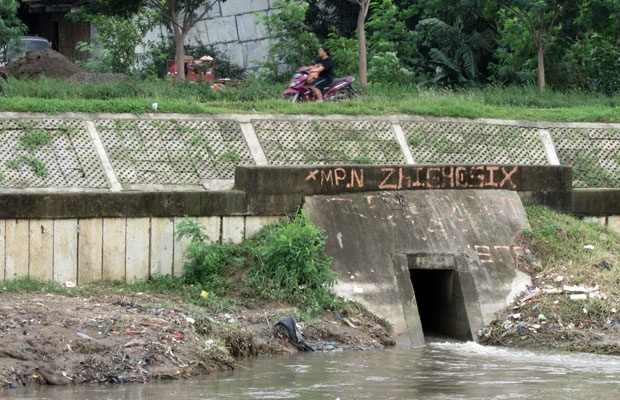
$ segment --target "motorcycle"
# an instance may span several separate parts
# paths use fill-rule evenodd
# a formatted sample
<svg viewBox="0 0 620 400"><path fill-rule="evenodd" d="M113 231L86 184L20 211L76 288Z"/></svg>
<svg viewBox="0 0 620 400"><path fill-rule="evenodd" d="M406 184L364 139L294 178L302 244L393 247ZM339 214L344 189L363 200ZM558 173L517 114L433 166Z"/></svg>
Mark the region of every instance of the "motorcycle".
<svg viewBox="0 0 620 400"><path fill-rule="evenodd" d="M314 100L314 93L307 86L311 68L304 65L293 76L288 87L283 93L283 97L294 103L298 101L303 102ZM325 101L335 101L352 99L355 95L355 91L351 83L356 79L352 76L348 76L343 78L334 78L330 87L325 88L323 92L323 97Z"/></svg>

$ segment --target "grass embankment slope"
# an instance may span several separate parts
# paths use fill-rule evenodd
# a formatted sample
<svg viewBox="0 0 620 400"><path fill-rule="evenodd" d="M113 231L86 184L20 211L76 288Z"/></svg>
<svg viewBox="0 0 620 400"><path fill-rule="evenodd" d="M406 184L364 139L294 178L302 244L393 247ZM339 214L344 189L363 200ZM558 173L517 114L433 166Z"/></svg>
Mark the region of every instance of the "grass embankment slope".
<svg viewBox="0 0 620 400"><path fill-rule="evenodd" d="M33 81L11 79L5 87L8 96L0 99L0 111L50 113L77 112L96 113L100 112L141 114L152 112L152 103L158 102L158 113L216 114L225 113L258 113L327 115L332 114L355 115L419 115L545 121L580 122L620 122L620 94L612 97L592 94L586 95L580 92L562 93L550 91L541 94L534 88L503 88L491 87L467 90L448 90L420 89L413 87L383 87L373 86L359 93L358 97L350 101L315 104L303 103L291 104L281 99L281 93L287 84L271 84L250 79L237 87L225 87L215 91L207 84L177 83L159 80L136 82L128 80L108 83L83 83L41 79Z"/></svg>

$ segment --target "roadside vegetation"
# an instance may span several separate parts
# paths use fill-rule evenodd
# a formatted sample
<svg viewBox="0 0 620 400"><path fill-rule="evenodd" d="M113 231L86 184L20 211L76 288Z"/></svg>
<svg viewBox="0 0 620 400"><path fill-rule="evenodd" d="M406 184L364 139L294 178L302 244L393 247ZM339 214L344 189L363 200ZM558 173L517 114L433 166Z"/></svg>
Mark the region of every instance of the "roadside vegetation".
<svg viewBox="0 0 620 400"><path fill-rule="evenodd" d="M307 103L289 103L281 99L281 93L287 84L267 82L249 77L242 85L213 90L210 85L202 83L181 83L156 79L137 82L133 81L94 84L60 81L45 78L31 81L10 78L5 88L8 97L0 97L0 111L49 113L78 112L92 113L99 112L142 114L152 112L152 103L158 103L158 113L216 114L225 113L269 113L323 115L335 114L354 115L417 115L569 122L620 122L620 95L586 94L576 91L563 92L548 90L541 94L535 87L494 87L463 89L421 89L414 86L371 85L365 90L358 90L358 97L347 102Z"/></svg>
<svg viewBox="0 0 620 400"><path fill-rule="evenodd" d="M206 14L182 27L171 24L166 12L150 0L134 0L121 4L114 0L103 0L86 4L70 17L97 26L97 34L87 43L79 43L78 48L87 58L78 65L87 73L123 74L132 78L116 83L92 83L9 78L6 98L0 98L0 111L40 112L45 113L77 112L148 113L156 102L160 113L251 113L380 115L398 114L570 122L620 122L620 54L617 47L619 30L614 16L620 14L620 1L596 0L580 3L566 0L479 2L447 0L425 0L413 2L386 0L279 0L271 3L278 11L255 19L271 37L268 60L250 72L234 64L230 55L193 37L189 45L186 28L200 21ZM352 101L320 104L289 104L280 98L288 80L297 69L315 59L319 44L327 45L332 51L338 76L354 75L359 96ZM167 69L171 61L184 54L199 57L207 54L217 60L215 79L229 79L234 83L214 91L209 83L172 82ZM26 31L16 15L15 0L0 0L0 10L10 29L0 31L0 46ZM216 1L189 3L172 2L182 11L191 12L187 7L203 6L206 12ZM141 39L162 21L165 27L155 42L145 42ZM358 42L360 29L366 34L364 43ZM140 46L144 53L135 53Z"/></svg>

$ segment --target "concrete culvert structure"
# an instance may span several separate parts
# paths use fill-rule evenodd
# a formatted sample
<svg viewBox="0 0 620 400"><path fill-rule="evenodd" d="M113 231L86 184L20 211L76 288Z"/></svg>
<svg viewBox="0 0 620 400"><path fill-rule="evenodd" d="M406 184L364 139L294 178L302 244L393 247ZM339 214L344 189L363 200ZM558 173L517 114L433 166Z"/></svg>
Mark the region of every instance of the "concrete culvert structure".
<svg viewBox="0 0 620 400"><path fill-rule="evenodd" d="M440 336L463 340L469 340L473 339L465 304L465 300L458 273L456 268L454 255L443 255L435 256L423 254L425 255L409 255L409 262L410 266L409 271L422 328L425 337L432 336Z"/></svg>

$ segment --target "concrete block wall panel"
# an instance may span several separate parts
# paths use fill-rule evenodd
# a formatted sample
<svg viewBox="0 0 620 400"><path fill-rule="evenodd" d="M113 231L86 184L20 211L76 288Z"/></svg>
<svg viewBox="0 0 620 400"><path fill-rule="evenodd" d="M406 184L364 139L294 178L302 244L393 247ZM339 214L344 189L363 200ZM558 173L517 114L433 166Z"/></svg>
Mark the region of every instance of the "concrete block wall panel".
<svg viewBox="0 0 620 400"><path fill-rule="evenodd" d="M54 234L53 269L53 280L57 282L77 282L78 272L78 219L62 219L60 220L54 220ZM124 273L123 276L120 280L124 280ZM119 264L122 265L124 271L124 264Z"/></svg>
<svg viewBox="0 0 620 400"><path fill-rule="evenodd" d="M5 251L6 247L6 220L0 220L0 277L3 281L5 279L6 265Z"/></svg>
<svg viewBox="0 0 620 400"><path fill-rule="evenodd" d="M184 218L120 218L0 220L0 281L26 277L43 279L62 283L69 281L80 284L114 280L132 282L143 280L151 276L182 276L184 271L185 253L190 239L177 240L178 232L177 226ZM265 225L273 223L282 217L264 216L237 216L227 217L214 216L193 218L201 227L211 242L241 242Z"/></svg>
<svg viewBox="0 0 620 400"><path fill-rule="evenodd" d="M53 221L47 220L34 219L30 221L29 238L29 277L50 281L53 279L53 264L54 232Z"/></svg>
<svg viewBox="0 0 620 400"><path fill-rule="evenodd" d="M118 280L119 281L125 281L126 277L126 262L127 250L126 246L127 236L127 227L126 218L106 218L103 222L103 257L102 261L103 267L103 279L110 281Z"/></svg>
<svg viewBox="0 0 620 400"><path fill-rule="evenodd" d="M244 217L240 216L231 216L227 217L222 217L222 242L225 243L229 242L238 243L242 242L245 236L245 230Z"/></svg>
<svg viewBox="0 0 620 400"><path fill-rule="evenodd" d="M101 281L103 277L102 251L103 239L103 220L99 218L95 219L84 219L79 221L78 229L78 276L77 283L84 284Z"/></svg>
<svg viewBox="0 0 620 400"><path fill-rule="evenodd" d="M236 15L246 13L252 13L270 10L271 6L269 0L229 0L225 2L219 4L221 12L223 16Z"/></svg>
<svg viewBox="0 0 620 400"><path fill-rule="evenodd" d="M256 38L266 38L268 34L264 25L258 21L256 15L253 13L235 15L237 29L238 33L238 40L242 42L256 41Z"/></svg>
<svg viewBox="0 0 620 400"><path fill-rule="evenodd" d="M607 226L612 230L616 232L620 233L620 216L609 216L607 219Z"/></svg>
<svg viewBox="0 0 620 400"><path fill-rule="evenodd" d="M192 38L199 39L209 44L237 42L240 40L238 33L237 22L235 16L227 16L216 19L208 20L198 25L199 29L198 29L190 35L190 43L192 42Z"/></svg>
<svg viewBox="0 0 620 400"><path fill-rule="evenodd" d="M7 220L5 230L5 279L13 279L27 277L29 273L28 257L29 253L28 249L29 245L28 235L30 231L28 220Z"/></svg>
<svg viewBox="0 0 620 400"><path fill-rule="evenodd" d="M152 218L151 223L150 260L150 267L149 276L173 276L174 242L174 218Z"/></svg>
<svg viewBox="0 0 620 400"><path fill-rule="evenodd" d="M132 218L127 220L126 247L126 262L125 266L127 282L137 282L147 279L149 275L150 231L150 218Z"/></svg>

